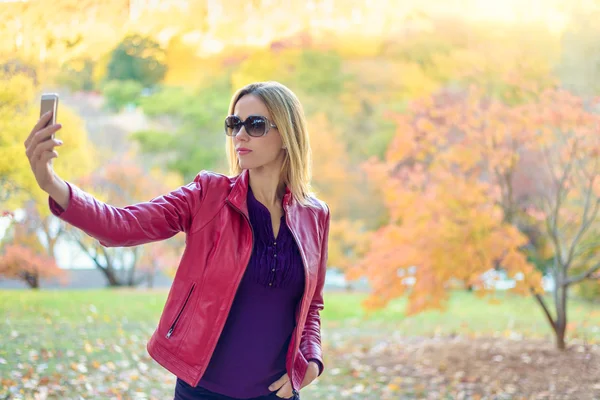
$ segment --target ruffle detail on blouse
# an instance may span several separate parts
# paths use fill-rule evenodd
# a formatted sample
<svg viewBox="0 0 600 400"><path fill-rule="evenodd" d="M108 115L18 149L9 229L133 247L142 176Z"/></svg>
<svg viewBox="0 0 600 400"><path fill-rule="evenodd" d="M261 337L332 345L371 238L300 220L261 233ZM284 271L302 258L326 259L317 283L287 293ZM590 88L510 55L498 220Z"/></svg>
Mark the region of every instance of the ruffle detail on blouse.
<svg viewBox="0 0 600 400"><path fill-rule="evenodd" d="M266 287L279 288L288 288L304 280L304 269L298 247L292 234L286 224L285 213L281 218L279 231L276 238L274 236L270 213L268 209L255 198L249 187L247 200L250 220L254 234L254 246L250 261L246 272L251 280Z"/></svg>

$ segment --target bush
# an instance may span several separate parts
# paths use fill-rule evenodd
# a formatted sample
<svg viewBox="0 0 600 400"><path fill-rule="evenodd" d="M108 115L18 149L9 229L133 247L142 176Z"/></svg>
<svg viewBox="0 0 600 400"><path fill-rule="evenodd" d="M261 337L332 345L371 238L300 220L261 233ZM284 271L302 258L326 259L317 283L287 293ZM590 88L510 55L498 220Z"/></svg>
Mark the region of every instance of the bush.
<svg viewBox="0 0 600 400"><path fill-rule="evenodd" d="M143 89L142 83L132 80L122 81L114 80L106 83L103 87L103 94L105 98L107 108L113 111L119 111L127 105L138 105Z"/></svg>
<svg viewBox="0 0 600 400"><path fill-rule="evenodd" d="M150 38L137 35L129 35L112 51L110 60L107 67L107 80L137 81L144 87L152 86L162 81L167 71L165 50L161 48L159 44Z"/></svg>
<svg viewBox="0 0 600 400"><path fill-rule="evenodd" d="M195 88L163 87L154 93L144 97L140 102L140 106L146 115L153 117L166 117L176 122L177 128L173 131L168 132L156 131L146 131L138 132L130 137L140 145L142 152L153 156L153 160L159 160L161 166L167 165L169 170L177 172L187 180L193 179L199 168L223 171L225 167L224 148L226 138L223 132L223 121L226 114L231 92L231 87L228 76L224 75L211 81L208 85Z"/></svg>

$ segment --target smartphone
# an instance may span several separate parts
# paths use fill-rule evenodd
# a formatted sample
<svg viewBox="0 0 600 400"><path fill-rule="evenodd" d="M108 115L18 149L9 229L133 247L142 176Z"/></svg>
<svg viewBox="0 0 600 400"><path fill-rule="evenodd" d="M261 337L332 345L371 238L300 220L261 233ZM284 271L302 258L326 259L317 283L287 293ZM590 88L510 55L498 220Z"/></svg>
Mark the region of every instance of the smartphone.
<svg viewBox="0 0 600 400"><path fill-rule="evenodd" d="M51 118L46 126L52 125L56 123L57 117L57 113L59 97L57 93L45 93L41 95L40 117L48 111L52 111L53 113ZM52 134L51 138L54 139L54 134Z"/></svg>

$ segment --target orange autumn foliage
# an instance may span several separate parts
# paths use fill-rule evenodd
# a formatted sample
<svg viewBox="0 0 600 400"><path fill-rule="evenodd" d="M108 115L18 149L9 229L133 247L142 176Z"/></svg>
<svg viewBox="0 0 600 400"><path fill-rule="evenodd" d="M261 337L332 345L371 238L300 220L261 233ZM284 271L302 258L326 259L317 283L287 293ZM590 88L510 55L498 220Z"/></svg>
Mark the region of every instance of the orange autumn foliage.
<svg viewBox="0 0 600 400"><path fill-rule="evenodd" d="M4 278L21 280L28 284L31 288L37 288L40 284L40 279L53 278L64 278L65 275L63 270L59 268L54 259L46 254L37 237L35 231L29 231L23 224L17 223L14 226L14 230L12 242L6 245L0 255L0 276Z"/></svg>
<svg viewBox="0 0 600 400"><path fill-rule="evenodd" d="M363 260L350 270L350 278L368 276L374 292L367 302L370 307L384 306L390 299L406 294L410 295L407 313L415 313L427 308L443 308L448 297L447 290L453 282L458 281L482 294L492 289L482 276L488 271L500 267L516 280L515 291L524 294L532 287L541 287L541 275L520 250L528 242L527 237L505 219L505 209L510 202L505 192L508 186L500 180L518 165L518 149L522 149L530 138L526 135L529 121L523 118L518 110L487 99L477 90L473 88L466 93L444 92L413 104L408 114L391 116L399 127L383 162L372 161L364 165L371 178L381 184L390 219L388 224L375 233L369 250Z"/></svg>

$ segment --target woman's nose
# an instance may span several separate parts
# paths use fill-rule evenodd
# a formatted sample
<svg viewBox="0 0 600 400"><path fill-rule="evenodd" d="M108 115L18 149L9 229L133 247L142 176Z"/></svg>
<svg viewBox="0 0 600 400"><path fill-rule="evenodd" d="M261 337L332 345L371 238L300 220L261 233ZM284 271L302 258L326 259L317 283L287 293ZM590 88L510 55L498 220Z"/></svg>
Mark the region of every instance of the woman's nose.
<svg viewBox="0 0 600 400"><path fill-rule="evenodd" d="M249 136L246 131L244 126L242 125L239 130L235 135L234 137L236 140L240 140L244 141L248 140Z"/></svg>

